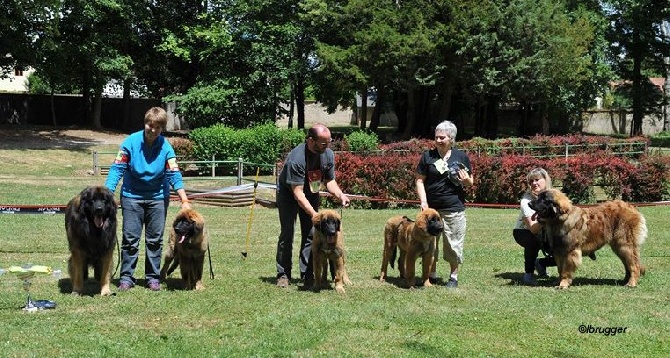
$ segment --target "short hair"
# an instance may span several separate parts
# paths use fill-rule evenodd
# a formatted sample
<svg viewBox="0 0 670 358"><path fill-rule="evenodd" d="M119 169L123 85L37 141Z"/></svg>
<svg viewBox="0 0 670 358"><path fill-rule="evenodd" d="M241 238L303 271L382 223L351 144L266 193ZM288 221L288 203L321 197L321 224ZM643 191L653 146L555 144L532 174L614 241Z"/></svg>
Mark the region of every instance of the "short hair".
<svg viewBox="0 0 670 358"><path fill-rule="evenodd" d="M159 107L152 107L145 113L144 124L159 125L163 129L165 129L167 125L167 113L163 108Z"/></svg>
<svg viewBox="0 0 670 358"><path fill-rule="evenodd" d="M551 189L552 187L552 182L550 177L548 173L545 169L538 167L530 170L526 177L526 182L529 183L533 180L536 179L542 178L545 180L546 184L546 189Z"/></svg>
<svg viewBox="0 0 670 358"><path fill-rule="evenodd" d="M457 128L456 126L453 122L446 120L441 122L435 127L435 132L443 132L447 134L451 139L454 142L457 134Z"/></svg>

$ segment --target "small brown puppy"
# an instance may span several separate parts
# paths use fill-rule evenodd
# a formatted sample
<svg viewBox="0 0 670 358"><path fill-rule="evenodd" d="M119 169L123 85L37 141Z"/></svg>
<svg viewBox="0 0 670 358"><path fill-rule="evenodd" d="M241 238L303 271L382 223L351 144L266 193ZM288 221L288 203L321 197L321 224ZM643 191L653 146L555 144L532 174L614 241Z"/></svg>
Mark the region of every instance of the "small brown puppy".
<svg viewBox="0 0 670 358"><path fill-rule="evenodd" d="M68 203L65 213L65 226L69 250L71 254L68 263L68 269L73 288L72 295L82 295L85 281L88 277L89 266L93 266L95 279L100 282L100 295L105 296L111 295L110 285L113 254L117 241L116 231L117 227L117 206L113 193L103 186L92 186L84 189Z"/></svg>
<svg viewBox="0 0 670 358"><path fill-rule="evenodd" d="M581 208L573 205L567 196L559 190L549 189L539 193L537 198L528 204L535 211L538 219L545 229L557 263L560 279L558 288L566 288L571 285L575 271L581 263L582 255L589 255L608 244L621 260L625 269L625 285L629 287L635 287L638 283L640 275L644 273L644 268L640 261L640 248L647 236L646 220L634 206L620 200L608 201L593 207Z"/></svg>
<svg viewBox="0 0 670 358"><path fill-rule="evenodd" d="M384 233L385 242L380 276L379 280L384 282L387 276L388 263L393 267L398 247L401 251L398 260L398 267L401 277L405 277L408 288L415 288L415 270L416 258L422 257L422 279L424 287L432 286L429 280L430 269L433 264L436 247L436 237L443 231L443 223L438 211L429 208L420 212L414 221L405 216L394 216L386 222Z"/></svg>
<svg viewBox="0 0 670 358"><path fill-rule="evenodd" d="M313 219L314 232L311 249L314 273L314 283L313 290L318 291L326 281L327 267L329 261L334 263L335 271L335 290L339 293L345 293L344 285L352 285L345 268L344 251L344 242L341 223L341 217L336 211L327 209L319 212Z"/></svg>
<svg viewBox="0 0 670 358"><path fill-rule="evenodd" d="M193 209L182 209L177 214L171 229L169 242L165 252L163 268L161 270L161 280L163 280L173 272L179 264L181 274L185 289L190 290L194 289L199 290L205 289L202 280L205 253L208 247L208 238L205 228L205 221L202 215Z"/></svg>

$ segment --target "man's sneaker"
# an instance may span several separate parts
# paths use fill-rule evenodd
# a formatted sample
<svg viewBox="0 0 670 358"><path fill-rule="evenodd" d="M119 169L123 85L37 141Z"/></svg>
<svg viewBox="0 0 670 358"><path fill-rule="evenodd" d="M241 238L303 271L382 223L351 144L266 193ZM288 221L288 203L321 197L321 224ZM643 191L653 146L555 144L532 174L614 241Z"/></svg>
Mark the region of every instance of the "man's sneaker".
<svg viewBox="0 0 670 358"><path fill-rule="evenodd" d="M537 284L537 283L532 273L524 273L522 280L523 284L533 286Z"/></svg>
<svg viewBox="0 0 670 358"><path fill-rule="evenodd" d="M277 287L283 288L287 288L288 287L290 282L289 281L288 277L285 275L281 275L277 280L277 284L276 282Z"/></svg>
<svg viewBox="0 0 670 358"><path fill-rule="evenodd" d="M152 291L159 291L161 290L160 283L159 281L151 281L148 286L148 288Z"/></svg>
<svg viewBox="0 0 670 358"><path fill-rule="evenodd" d="M458 284L458 282L457 280L453 278L449 278L445 285L448 288L457 288Z"/></svg>
<svg viewBox="0 0 670 358"><path fill-rule="evenodd" d="M548 277L547 270L546 272L546 267L540 263L539 259L536 259L535 262L535 268L539 277Z"/></svg>
<svg viewBox="0 0 670 358"><path fill-rule="evenodd" d="M121 282L118 287L118 291L123 292L130 290L133 286L133 285L127 282Z"/></svg>

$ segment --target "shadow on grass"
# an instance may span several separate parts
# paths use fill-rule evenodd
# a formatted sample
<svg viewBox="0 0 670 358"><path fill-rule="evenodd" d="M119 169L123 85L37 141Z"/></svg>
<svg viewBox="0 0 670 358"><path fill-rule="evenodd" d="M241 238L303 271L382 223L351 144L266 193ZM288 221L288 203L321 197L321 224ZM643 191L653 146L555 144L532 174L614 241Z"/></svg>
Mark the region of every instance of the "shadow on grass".
<svg viewBox="0 0 670 358"><path fill-rule="evenodd" d="M622 280L606 278L591 278L577 277L573 279L572 286L622 286L626 283ZM495 275L496 278L507 280L510 281L506 284L512 286L521 285L527 285L523 283L523 272L504 272ZM554 287L558 285L558 277L551 276L547 278L537 278L537 286L542 287Z"/></svg>

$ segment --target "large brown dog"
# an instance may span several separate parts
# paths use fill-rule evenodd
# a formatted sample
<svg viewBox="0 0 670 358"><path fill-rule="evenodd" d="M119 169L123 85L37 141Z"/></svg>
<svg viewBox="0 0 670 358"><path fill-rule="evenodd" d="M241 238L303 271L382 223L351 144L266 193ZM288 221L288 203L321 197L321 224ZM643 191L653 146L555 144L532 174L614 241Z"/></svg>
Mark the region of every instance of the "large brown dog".
<svg viewBox="0 0 670 358"><path fill-rule="evenodd" d="M334 210L327 209L321 211L312 219L314 228L314 232L311 249L314 272L314 284L313 289L318 291L326 280L327 266L329 261L334 264L335 272L335 290L339 293L345 293L344 285L352 285L345 268L344 251L344 241L341 222L341 216Z"/></svg>
<svg viewBox="0 0 670 358"><path fill-rule="evenodd" d="M422 279L424 287L432 286L429 280L430 269L434 262L434 255L436 248L436 237L443 231L443 222L438 212L433 209L426 209L417 214L415 222L405 216L394 216L386 222L384 233L385 239L380 277L380 281L386 281L388 264L392 267L396 256L397 248L401 249L397 265L401 276L405 278L408 288L415 287L415 266L417 258L422 257Z"/></svg>
<svg viewBox="0 0 670 358"><path fill-rule="evenodd" d="M179 266L185 289L190 290L194 289L199 290L205 289L202 280L205 253L208 247L208 238L205 228L205 221L202 215L193 209L182 209L177 214L173 222L168 243L164 257L164 262L161 271L161 279L163 280L168 276Z"/></svg>
<svg viewBox="0 0 670 358"><path fill-rule="evenodd" d="M101 286L100 294L104 296L111 295L110 285L111 277L111 269L113 261L113 253L117 240L116 234L117 228L117 206L113 193L103 186L93 186L85 188L68 203L65 213L65 225L69 249L71 255L68 262L68 269L73 288L72 295L83 295L84 282L88 277L88 267L93 266L95 279L99 281Z"/></svg>
<svg viewBox="0 0 670 358"><path fill-rule="evenodd" d="M582 255L590 255L608 243L621 260L625 268L625 276L626 286L635 287L644 271L640 261L640 248L647 236L647 228L645 219L639 211L633 206L620 200L609 201L593 207L585 208L574 206L566 195L557 189L550 189L541 192L536 199L530 202L530 207L535 210L539 222L543 224L555 257L560 277L559 288L567 288L572 282L575 270L581 263Z"/></svg>

